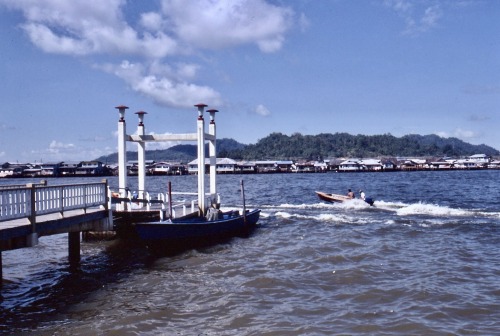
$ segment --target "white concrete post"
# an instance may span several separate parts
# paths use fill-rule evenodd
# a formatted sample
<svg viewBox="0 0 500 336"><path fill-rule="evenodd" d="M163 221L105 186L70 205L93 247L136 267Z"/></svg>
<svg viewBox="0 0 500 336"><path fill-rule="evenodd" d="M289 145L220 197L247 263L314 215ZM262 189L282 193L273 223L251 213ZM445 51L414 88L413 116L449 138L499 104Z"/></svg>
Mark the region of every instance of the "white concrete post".
<svg viewBox="0 0 500 336"><path fill-rule="evenodd" d="M128 107L122 105L115 108L119 110L120 118L118 122L118 162L119 188L119 192L121 197L127 197L125 189L127 186L127 177L126 154L126 131L125 112Z"/></svg>
<svg viewBox="0 0 500 336"><path fill-rule="evenodd" d="M200 216L204 216L206 208L205 203L205 144L204 146L205 141L204 120L203 116L204 108L208 105L202 104L198 104L194 106L198 108L197 131L198 167L198 200L199 212Z"/></svg>
<svg viewBox="0 0 500 336"><path fill-rule="evenodd" d="M216 134L215 113L219 111L215 109L206 110L210 115L209 132L208 130L209 135L213 136L213 139L209 139L209 147L210 169L210 192L212 197L216 197L217 190L216 183L216 159L217 161L216 152ZM217 202L217 199L213 200Z"/></svg>
<svg viewBox="0 0 500 336"><path fill-rule="evenodd" d="M139 141L141 142L137 142L138 150L138 192L138 196L140 199L144 199L145 191L145 179L146 175L145 164L145 159L146 147L144 141ZM137 133L140 137L145 135L144 119L144 115L148 112L140 111L135 113L139 116L139 122L137 130Z"/></svg>

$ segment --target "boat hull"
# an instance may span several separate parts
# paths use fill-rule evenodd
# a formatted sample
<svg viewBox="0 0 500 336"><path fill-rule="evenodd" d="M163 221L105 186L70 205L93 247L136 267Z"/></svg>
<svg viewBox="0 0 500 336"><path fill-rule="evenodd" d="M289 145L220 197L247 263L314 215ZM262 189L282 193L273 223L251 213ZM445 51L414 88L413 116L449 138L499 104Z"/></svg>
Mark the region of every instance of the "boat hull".
<svg viewBox="0 0 500 336"><path fill-rule="evenodd" d="M246 236L250 234L255 227L260 217L260 210L246 211L246 216L226 214L220 219L212 221L208 221L203 218L196 217L160 222L146 222L134 224L135 230L140 239L149 247L158 252L176 252L186 249L201 246L211 245L238 236Z"/></svg>
<svg viewBox="0 0 500 336"><path fill-rule="evenodd" d="M344 195L335 194L327 193L316 191L316 193L320 199L328 202L337 203L341 203L348 200L350 200L352 199Z"/></svg>
<svg viewBox="0 0 500 336"><path fill-rule="evenodd" d="M337 194L333 194L317 191L316 192L316 193L321 200L333 203L341 203L346 201L353 200L352 199L346 196ZM368 197L363 200L371 206L373 206L374 202L373 198Z"/></svg>

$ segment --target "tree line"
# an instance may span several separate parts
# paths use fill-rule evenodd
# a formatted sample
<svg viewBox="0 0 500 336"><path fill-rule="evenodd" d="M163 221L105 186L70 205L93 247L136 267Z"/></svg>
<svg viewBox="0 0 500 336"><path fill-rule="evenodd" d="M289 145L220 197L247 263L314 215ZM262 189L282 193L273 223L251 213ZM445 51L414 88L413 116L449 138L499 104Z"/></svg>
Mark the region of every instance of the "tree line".
<svg viewBox="0 0 500 336"><path fill-rule="evenodd" d="M436 135L408 135L401 137L396 137L390 134L376 135L353 135L346 133L307 135L296 133L289 136L276 131L254 144L242 144L232 139L217 139L217 157L227 157L237 160L321 160L329 158L349 157L354 158L399 157L461 157L476 154L486 154L492 156L500 155L499 151L487 145L473 145L456 138L443 138ZM147 160L188 162L196 158L196 145L178 145L164 150L147 151L146 156ZM110 163L117 162L117 153L98 158L97 160ZM127 152L127 160L136 160L138 155L134 152Z"/></svg>

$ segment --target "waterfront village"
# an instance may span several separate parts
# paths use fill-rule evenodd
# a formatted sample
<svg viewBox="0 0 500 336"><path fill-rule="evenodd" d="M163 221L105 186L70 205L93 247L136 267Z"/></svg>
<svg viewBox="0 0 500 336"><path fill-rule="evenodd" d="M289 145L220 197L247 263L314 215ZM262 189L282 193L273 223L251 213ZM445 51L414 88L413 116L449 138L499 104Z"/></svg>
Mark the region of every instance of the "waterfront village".
<svg viewBox="0 0 500 336"><path fill-rule="evenodd" d="M238 161L228 158L217 158L216 166L217 174L278 173L310 173L333 172L379 172L433 170L467 170L490 169L500 169L500 159L483 154L477 154L464 158L397 158L375 159L336 159L317 161L272 160L260 161ZM67 162L27 163L18 163L6 162L1 165L0 172L0 178L17 177L59 177L110 176L117 175L119 165L115 164L109 165L99 161ZM198 159L188 163L158 162L151 160L146 160L146 167L147 175L176 175L197 174ZM138 174L138 163L130 160L127 164L127 174L133 176ZM209 165L209 158L204 164Z"/></svg>

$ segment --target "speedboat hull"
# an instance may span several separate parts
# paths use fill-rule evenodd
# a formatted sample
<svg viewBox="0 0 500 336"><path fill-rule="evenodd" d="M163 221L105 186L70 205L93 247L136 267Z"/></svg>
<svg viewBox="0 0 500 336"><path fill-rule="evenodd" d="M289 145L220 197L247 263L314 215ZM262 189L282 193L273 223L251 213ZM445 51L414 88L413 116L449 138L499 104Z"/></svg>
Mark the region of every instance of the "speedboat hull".
<svg viewBox="0 0 500 336"><path fill-rule="evenodd" d="M341 203L345 201L351 200L352 199L344 195L327 193L318 191L316 191L316 193L320 199L328 202L337 203Z"/></svg>
<svg viewBox="0 0 500 336"><path fill-rule="evenodd" d="M334 194L317 191L316 192L316 193L321 200L333 203L341 203L343 202L353 200L347 196L338 194ZM374 204L374 200L371 197L367 197L363 200L367 203L372 206Z"/></svg>

